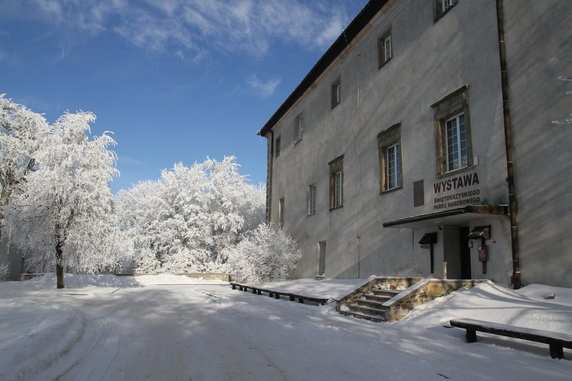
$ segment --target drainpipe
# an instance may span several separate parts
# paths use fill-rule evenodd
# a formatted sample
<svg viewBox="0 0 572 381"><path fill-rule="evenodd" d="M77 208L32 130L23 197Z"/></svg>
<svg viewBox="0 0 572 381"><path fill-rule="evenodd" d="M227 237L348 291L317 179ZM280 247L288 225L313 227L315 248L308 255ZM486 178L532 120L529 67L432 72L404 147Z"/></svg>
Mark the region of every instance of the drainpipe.
<svg viewBox="0 0 572 381"><path fill-rule="evenodd" d="M512 265L513 269L511 279L511 283L515 289L522 288L521 277L519 247L517 214L518 208L514 176L511 121L509 87L507 57L504 30L504 13L503 0L496 1L500 65L502 88L503 111L505 142L507 166L507 179L509 195L509 213L511 232Z"/></svg>

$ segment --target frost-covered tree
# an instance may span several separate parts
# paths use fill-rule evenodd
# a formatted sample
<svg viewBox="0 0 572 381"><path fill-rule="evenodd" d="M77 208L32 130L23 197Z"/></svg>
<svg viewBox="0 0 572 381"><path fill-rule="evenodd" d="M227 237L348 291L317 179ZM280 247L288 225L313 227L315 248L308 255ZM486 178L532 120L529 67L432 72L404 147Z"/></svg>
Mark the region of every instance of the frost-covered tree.
<svg viewBox="0 0 572 381"><path fill-rule="evenodd" d="M121 242L121 234L115 226L113 198L109 186L112 176L119 174L115 167L116 155L109 147L116 143L107 132L90 138L90 125L95 119L95 115L86 111L74 114L66 113L38 137L38 146L33 156L35 170L27 173L21 190L13 193L6 209L6 219L12 226L12 242L24 250L28 266L34 269L46 271L56 268L57 288L64 288L63 269L80 272L93 272L114 267L118 259L117 241Z"/></svg>
<svg viewBox="0 0 572 381"><path fill-rule="evenodd" d="M6 205L9 201L10 195L15 188L21 183L26 174L34 168L35 164L35 159L34 155L39 146L39 136L45 133L49 127L47 122L42 115L35 113L23 106L15 103L6 98L4 94L0 94L0 203L0 207ZM0 219L2 218L2 214L0 210Z"/></svg>
<svg viewBox="0 0 572 381"><path fill-rule="evenodd" d="M272 280L285 280L295 268L298 261L301 257L301 252L293 238L281 229L268 224L262 223L255 229L244 234L242 241L235 247L228 251L228 266L236 276L238 281L243 282L259 283Z"/></svg>
<svg viewBox="0 0 572 381"><path fill-rule="evenodd" d="M227 249L239 243L243 233L256 227L264 219L264 192L262 188L249 184L246 178L240 174L234 157L225 157L221 162L209 159L202 163L197 163L189 168L178 162L171 170L164 170L159 180L139 183L129 190L120 192L118 196L118 212L123 230L132 234L139 272L153 272L162 271L176 273L219 271L226 271Z"/></svg>

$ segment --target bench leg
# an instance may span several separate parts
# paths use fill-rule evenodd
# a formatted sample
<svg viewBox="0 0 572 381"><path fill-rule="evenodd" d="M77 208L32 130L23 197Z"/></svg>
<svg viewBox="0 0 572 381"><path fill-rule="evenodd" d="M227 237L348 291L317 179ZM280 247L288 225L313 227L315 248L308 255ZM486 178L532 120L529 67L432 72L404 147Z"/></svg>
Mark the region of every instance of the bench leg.
<svg viewBox="0 0 572 381"><path fill-rule="evenodd" d="M477 341L476 330L470 329L466 329L466 341L470 343L472 342L476 342Z"/></svg>
<svg viewBox="0 0 572 381"><path fill-rule="evenodd" d="M233 291L234 289L235 291L236 287L233 283L231 286Z"/></svg>
<svg viewBox="0 0 572 381"><path fill-rule="evenodd" d="M559 358L559 359L563 358L563 347L555 344L549 344L550 352L550 356L553 358Z"/></svg>

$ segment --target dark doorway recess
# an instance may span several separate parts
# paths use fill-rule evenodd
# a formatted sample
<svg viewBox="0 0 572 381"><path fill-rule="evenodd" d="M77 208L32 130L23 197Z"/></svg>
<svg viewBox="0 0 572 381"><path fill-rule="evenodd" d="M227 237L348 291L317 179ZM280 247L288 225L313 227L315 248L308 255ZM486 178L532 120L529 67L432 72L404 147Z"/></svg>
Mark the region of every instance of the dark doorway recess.
<svg viewBox="0 0 572 381"><path fill-rule="evenodd" d="M460 227L459 230L460 235L459 240L460 246L459 251L460 255L461 275L461 279L471 279L471 262L470 255L469 240L468 236L470 232L469 227Z"/></svg>

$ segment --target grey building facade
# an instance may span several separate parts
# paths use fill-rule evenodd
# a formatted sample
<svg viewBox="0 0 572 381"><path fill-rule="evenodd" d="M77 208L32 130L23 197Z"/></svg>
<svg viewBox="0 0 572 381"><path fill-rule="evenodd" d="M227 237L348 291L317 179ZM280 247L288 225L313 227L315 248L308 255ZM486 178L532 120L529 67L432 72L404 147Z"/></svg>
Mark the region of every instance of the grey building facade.
<svg viewBox="0 0 572 381"><path fill-rule="evenodd" d="M557 77L571 75L572 2L561 0L534 1L512 0L427 0L423 1L371 0L258 133L268 140L267 219L285 228L298 241L304 254L294 277L363 278L373 275L454 278L483 278L514 285L541 283L572 287L572 239L569 232L572 228L571 163L572 126L553 124L552 120L565 118L572 110L564 93L572 87Z"/></svg>

